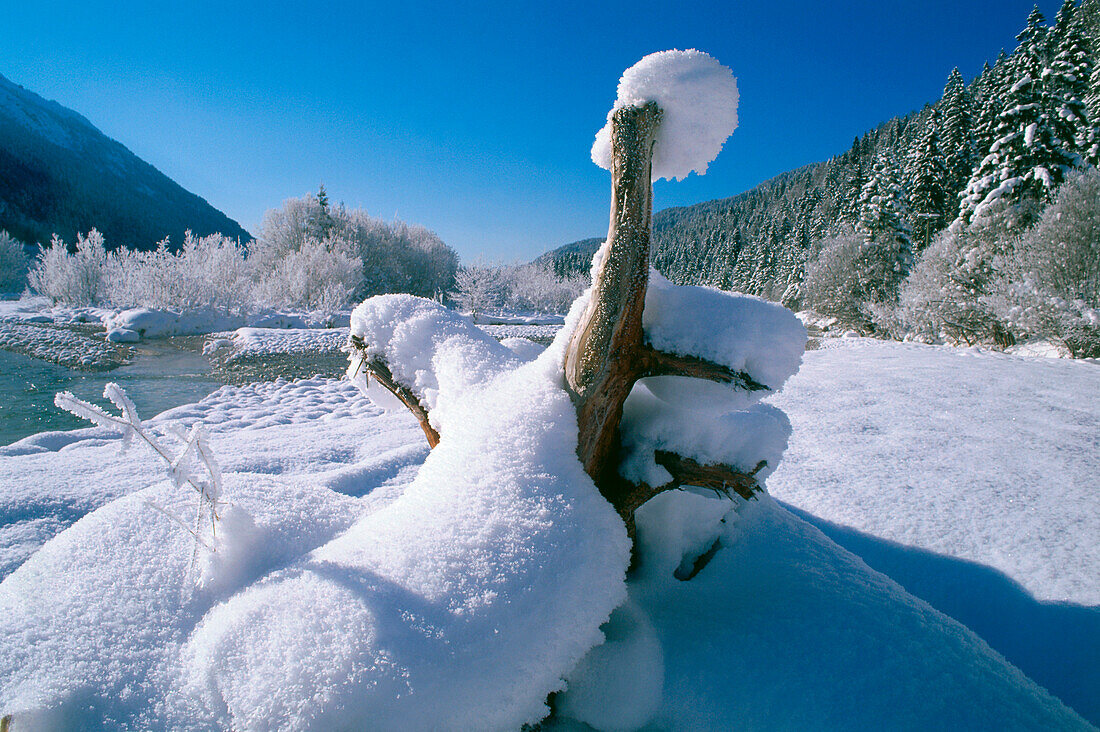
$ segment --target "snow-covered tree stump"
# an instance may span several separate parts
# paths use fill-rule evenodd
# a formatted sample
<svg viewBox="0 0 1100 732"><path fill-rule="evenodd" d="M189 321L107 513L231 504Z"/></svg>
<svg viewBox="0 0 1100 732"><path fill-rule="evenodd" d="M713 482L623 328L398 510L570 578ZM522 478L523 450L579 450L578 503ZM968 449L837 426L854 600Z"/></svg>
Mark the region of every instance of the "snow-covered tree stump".
<svg viewBox="0 0 1100 732"><path fill-rule="evenodd" d="M753 476L722 465L702 465L669 453L661 464L674 476L672 481L657 487L628 482L618 475L619 429L624 404L636 382L645 377L672 375L706 379L754 390L766 388L746 374L707 360L660 351L645 343L642 319L648 282L652 215L652 164L655 138L664 113L652 100L644 105L622 107L613 112L611 128L611 162L612 190L610 226L603 257L595 271L591 297L570 338L565 360L565 377L577 408L579 432L578 455L585 469L625 521L631 536L634 532L633 512L654 494L686 484L698 485L700 480L719 490L736 489L747 496L759 488Z"/></svg>
<svg viewBox="0 0 1100 732"><path fill-rule="evenodd" d="M747 498L760 489L755 477L762 464L747 473L725 464L704 464L668 451L658 451L654 460L672 476L670 481L654 486L620 477L620 426L627 397L640 379L659 376L678 376L713 381L751 392L768 389L747 373L703 358L659 350L646 342L643 319L649 276L651 239L653 158L656 139L664 113L655 101L615 109L610 119L612 194L609 232L594 273L591 295L581 316L573 328L564 357L565 378L577 412L579 432L577 454L585 470L626 523L629 535L634 536L634 511L656 494L686 485L703 486L728 494L731 490ZM349 346L359 357L353 369L365 371L415 415L433 448L441 437L414 388L395 377L384 355L370 351L364 342L353 335Z"/></svg>

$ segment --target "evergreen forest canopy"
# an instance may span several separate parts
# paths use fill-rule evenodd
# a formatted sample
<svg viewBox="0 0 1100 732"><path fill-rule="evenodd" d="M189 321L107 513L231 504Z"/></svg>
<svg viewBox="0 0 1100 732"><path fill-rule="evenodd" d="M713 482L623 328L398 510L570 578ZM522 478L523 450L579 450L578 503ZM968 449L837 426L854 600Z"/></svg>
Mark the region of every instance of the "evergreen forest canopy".
<svg viewBox="0 0 1100 732"><path fill-rule="evenodd" d="M1029 16L1012 55L1002 53L968 84L957 68L950 73L941 99L917 112L889 120L854 140L851 149L829 160L784 173L739 196L658 212L654 219L654 265L675 283L711 285L761 296L798 308L810 308L861 329L890 335L1007 344L1015 338L1036 335L1062 340L1073 353L1081 356L1100 347L1100 287L1093 267L1074 274L1058 273L1059 286L1035 267L1060 256L1057 251L1029 257L1027 250L1044 247L1073 249L1062 254L1076 260L1100 259L1100 247L1089 220L1100 217L1100 202L1089 201L1097 188L1093 179L1100 148L1100 0L1066 1L1050 24L1036 7ZM585 269L600 239L569 244L540 258L562 275ZM1048 209L1078 223L1064 222L1061 241L1054 241L1037 226ZM1068 177L1072 190L1057 194ZM1066 199L1057 211L1050 208L1059 199Z"/></svg>

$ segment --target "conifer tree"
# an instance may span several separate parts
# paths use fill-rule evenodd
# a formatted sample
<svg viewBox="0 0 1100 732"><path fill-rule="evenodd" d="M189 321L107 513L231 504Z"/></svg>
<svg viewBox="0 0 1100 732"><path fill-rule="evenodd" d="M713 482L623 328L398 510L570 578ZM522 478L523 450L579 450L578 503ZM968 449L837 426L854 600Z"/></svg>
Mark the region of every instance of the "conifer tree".
<svg viewBox="0 0 1100 732"><path fill-rule="evenodd" d="M996 137L988 154L970 179L960 210L960 219L968 223L976 219L984 219L1002 207L1012 207L1014 215L1025 225L1031 223L1070 169L1081 160L1064 141L1063 122L1054 119L1056 111L1044 78L1049 72L1046 61L1048 32L1037 5L1029 15L1027 27L1019 34L1020 45L1010 61L1014 81L1005 98L1005 107L998 118Z"/></svg>
<svg viewBox="0 0 1100 732"><path fill-rule="evenodd" d="M870 178L862 190L859 202L860 218L857 232L864 237L864 249L856 264L859 280L863 283L864 301L872 303L888 303L896 300L898 289L912 265L913 255L909 228L906 222L907 211L901 192L896 166L891 162L880 157L875 164Z"/></svg>
<svg viewBox="0 0 1100 732"><path fill-rule="evenodd" d="M939 107L942 114L942 148L946 150L944 162L947 174L945 181L947 189L955 193L962 190L971 174L975 163L975 154L974 125L970 99L961 74L956 66L952 71L945 86Z"/></svg>
<svg viewBox="0 0 1100 732"><path fill-rule="evenodd" d="M948 171L939 136L940 116L934 107L924 131L919 139L911 161L911 177L910 208L919 233L918 246L921 250L929 244L932 235L943 227L949 198Z"/></svg>

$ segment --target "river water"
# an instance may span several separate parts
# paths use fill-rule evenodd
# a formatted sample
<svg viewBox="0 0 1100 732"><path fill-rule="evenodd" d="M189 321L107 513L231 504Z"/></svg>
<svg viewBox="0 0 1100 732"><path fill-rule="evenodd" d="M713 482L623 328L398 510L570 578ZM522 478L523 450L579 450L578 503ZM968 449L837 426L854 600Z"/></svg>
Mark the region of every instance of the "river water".
<svg viewBox="0 0 1100 732"><path fill-rule="evenodd" d="M114 381L123 387L133 400L142 419L150 418L166 409L199 400L225 383L210 374L211 364L199 353L169 341L157 341L138 345L138 354L133 363L105 373L81 372L40 360L0 350L0 445L5 445L32 434L48 430L62 430L91 426L88 422L57 408L53 403L55 392L70 391L80 398L118 410L102 398L104 384Z"/></svg>

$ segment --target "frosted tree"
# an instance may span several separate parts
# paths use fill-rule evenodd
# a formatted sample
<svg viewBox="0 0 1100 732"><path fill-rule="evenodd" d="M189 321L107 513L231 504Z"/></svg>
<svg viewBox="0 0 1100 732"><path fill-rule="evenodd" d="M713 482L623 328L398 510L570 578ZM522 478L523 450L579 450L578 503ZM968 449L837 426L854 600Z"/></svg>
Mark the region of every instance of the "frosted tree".
<svg viewBox="0 0 1100 732"><path fill-rule="evenodd" d="M910 198L910 209L919 234L919 247L923 250L929 243L932 235L943 227L948 209L949 193L951 189L949 167L942 150L939 133L940 119L938 111L934 107L909 161Z"/></svg>
<svg viewBox="0 0 1100 732"><path fill-rule="evenodd" d="M992 286L989 301L994 312L1013 329L1032 336L1057 339L1076 357L1094 357L1100 355L1100 171L1091 166L1085 171L1071 174L1059 189L1054 202L1044 211L1038 224L1029 232L1007 260L1000 275Z"/></svg>
<svg viewBox="0 0 1100 732"><path fill-rule="evenodd" d="M1080 162L1080 157L1072 151L1072 132L1067 142L1064 122L1058 122L1052 96L1045 82L1048 30L1043 24L1043 17L1037 6L1029 15L1027 27L1018 35L1020 44L1010 62L1014 81L1005 98L1005 108L998 117L996 140L969 181L960 209L959 218L963 223L982 222L994 215L1007 215L1017 220L1017 225L1025 225L1033 221L1067 172Z"/></svg>
<svg viewBox="0 0 1100 732"><path fill-rule="evenodd" d="M861 269L858 278L865 288L864 301L870 303L889 303L896 299L898 287L909 271L913 256L910 232L906 219L908 213L894 164L880 157L876 162L871 177L862 189L859 203L861 216L856 230L865 238L863 252L855 264Z"/></svg>
<svg viewBox="0 0 1100 732"><path fill-rule="evenodd" d="M975 229L953 227L943 232L920 254L900 291L897 317L909 332L931 340L945 339L966 344L991 343L1002 346L1011 345L1015 339L995 313L988 298L995 289L1002 275L1004 263L1015 252L1018 234L993 225Z"/></svg>
<svg viewBox="0 0 1100 732"><path fill-rule="evenodd" d="M970 176L973 168L975 154L974 123L971 108L972 103L961 74L956 66L952 71L945 86L942 98L938 106L938 110L942 120L940 136L944 158L943 163L946 169L946 177L942 184L952 193L962 190Z"/></svg>
<svg viewBox="0 0 1100 732"><path fill-rule="evenodd" d="M49 246L41 249L38 259L28 275L28 284L32 291L45 296L56 302L77 306L89 306L103 303L107 296L107 272L108 256L103 235L94 228L86 235L78 234L74 252L70 253L66 243L55 234Z"/></svg>
<svg viewBox="0 0 1100 732"><path fill-rule="evenodd" d="M1078 20L1073 0L1066 0L1059 12L1052 35L1052 48L1053 58L1044 79L1053 113L1051 118L1055 127L1055 135L1076 153L1095 162L1095 147L1100 136L1094 119L1089 116L1086 100L1089 90L1089 83L1094 71L1081 24Z"/></svg>
<svg viewBox="0 0 1100 732"><path fill-rule="evenodd" d="M507 289L505 277L500 267L492 266L480 260L472 265L459 269L455 277L455 285L452 297L458 307L476 316L500 308L504 305Z"/></svg>
<svg viewBox="0 0 1100 732"><path fill-rule="evenodd" d="M0 230L0 293L15 293L22 290L26 282L26 277L30 266L30 262L22 243L8 234L6 230Z"/></svg>

